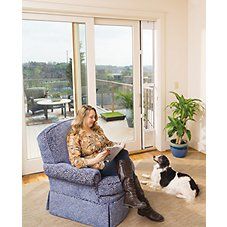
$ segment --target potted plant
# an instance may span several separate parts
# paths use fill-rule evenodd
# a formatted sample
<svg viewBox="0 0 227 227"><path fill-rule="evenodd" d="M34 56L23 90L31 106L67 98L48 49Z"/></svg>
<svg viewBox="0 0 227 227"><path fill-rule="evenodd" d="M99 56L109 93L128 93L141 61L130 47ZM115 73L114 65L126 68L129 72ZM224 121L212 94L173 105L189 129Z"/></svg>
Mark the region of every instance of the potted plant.
<svg viewBox="0 0 227 227"><path fill-rule="evenodd" d="M57 93L53 93L51 96L51 101L53 102L57 102L61 100L61 97L60 92L55 92Z"/></svg>
<svg viewBox="0 0 227 227"><path fill-rule="evenodd" d="M188 143L191 139L191 132L187 127L187 123L190 121L195 121L194 116L204 108L201 103L201 99L190 99L192 98L187 99L182 95L180 95L175 92L169 92L173 94L174 94L177 100L170 103L166 108L170 108L173 112L172 111L172 116L168 116L169 121L165 127L166 130L168 134L169 138L174 137L174 138L170 140L170 148L172 152L173 155L180 158L186 156L186 155L188 151Z"/></svg>
<svg viewBox="0 0 227 227"><path fill-rule="evenodd" d="M115 95L113 94L115 94L114 90L115 92L115 87L113 84L111 88L112 92L110 93L112 93L112 97L111 112L109 112L101 113L101 116L104 120L109 121L124 120L126 116L123 114L117 111L115 111Z"/></svg>
<svg viewBox="0 0 227 227"><path fill-rule="evenodd" d="M120 101L120 102L126 109L126 118L128 125L128 126L132 128L134 125L133 118L134 120L133 111L133 93L130 91L126 92L118 92L116 96L116 99Z"/></svg>

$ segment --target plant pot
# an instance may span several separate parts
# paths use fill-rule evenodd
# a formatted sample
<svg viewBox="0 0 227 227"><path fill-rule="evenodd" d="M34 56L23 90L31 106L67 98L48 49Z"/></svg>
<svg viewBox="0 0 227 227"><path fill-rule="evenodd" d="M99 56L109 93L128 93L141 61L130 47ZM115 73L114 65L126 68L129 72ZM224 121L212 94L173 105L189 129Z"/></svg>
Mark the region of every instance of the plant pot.
<svg viewBox="0 0 227 227"><path fill-rule="evenodd" d="M133 128L134 127L133 120L133 113L131 109L126 109L126 117L127 123L129 128Z"/></svg>
<svg viewBox="0 0 227 227"><path fill-rule="evenodd" d="M51 98L52 103L53 102L57 102L61 101L61 98Z"/></svg>
<svg viewBox="0 0 227 227"><path fill-rule="evenodd" d="M188 145L187 143L181 144L177 144L175 143L176 139L174 139L170 141L170 149L174 157L181 158L185 157L187 155L188 149Z"/></svg>

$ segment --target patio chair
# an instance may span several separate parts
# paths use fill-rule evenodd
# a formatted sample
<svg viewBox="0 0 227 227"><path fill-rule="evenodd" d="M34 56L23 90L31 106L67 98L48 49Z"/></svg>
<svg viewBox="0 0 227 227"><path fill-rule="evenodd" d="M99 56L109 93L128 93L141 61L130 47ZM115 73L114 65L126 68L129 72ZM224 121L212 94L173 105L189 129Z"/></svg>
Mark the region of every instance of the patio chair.
<svg viewBox="0 0 227 227"><path fill-rule="evenodd" d="M71 112L71 109L74 109L74 102L73 95L68 95L68 97L66 97L72 101L69 103L68 104L69 108L69 112Z"/></svg>
<svg viewBox="0 0 227 227"><path fill-rule="evenodd" d="M54 124L43 130L38 136L38 142L41 152L43 162L44 172L49 177L50 188L47 201L46 209L49 210L50 214L62 217L93 226L116 226L126 218L129 208L123 205L124 193L121 183L118 176L110 176L102 178L98 169L86 168L78 169L70 164L67 148L66 139L67 134L71 126L71 119Z"/></svg>
<svg viewBox="0 0 227 227"><path fill-rule="evenodd" d="M71 94L66 97L72 101L68 104L69 108L69 112L71 112L71 109L74 109L74 99L72 94ZM87 97L86 92L83 92L82 95L82 105L87 104ZM82 89L86 91L85 88L87 87L82 87ZM98 89L98 87L96 90L97 93Z"/></svg>
<svg viewBox="0 0 227 227"><path fill-rule="evenodd" d="M47 92L45 87L31 87L33 88L29 88L25 89L25 93L27 101L27 112L28 114L30 110L32 113L33 114L38 111L43 110L43 106L38 105L37 102L47 97Z"/></svg>

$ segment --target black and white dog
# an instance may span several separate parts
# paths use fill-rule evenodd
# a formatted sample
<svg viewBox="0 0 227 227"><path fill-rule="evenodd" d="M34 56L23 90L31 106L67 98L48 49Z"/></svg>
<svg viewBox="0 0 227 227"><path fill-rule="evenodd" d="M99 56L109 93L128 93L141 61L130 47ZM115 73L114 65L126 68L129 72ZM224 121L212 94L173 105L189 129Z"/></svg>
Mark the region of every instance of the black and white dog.
<svg viewBox="0 0 227 227"><path fill-rule="evenodd" d="M182 173L174 171L171 167L168 158L164 155L160 155L158 156L154 156L153 159L157 164L155 164L153 170L151 174L151 187L156 188L162 188L162 190L169 194L175 195L176 197L185 199L188 202L193 201L194 198L199 194L199 190L198 186L195 182L189 175Z"/></svg>

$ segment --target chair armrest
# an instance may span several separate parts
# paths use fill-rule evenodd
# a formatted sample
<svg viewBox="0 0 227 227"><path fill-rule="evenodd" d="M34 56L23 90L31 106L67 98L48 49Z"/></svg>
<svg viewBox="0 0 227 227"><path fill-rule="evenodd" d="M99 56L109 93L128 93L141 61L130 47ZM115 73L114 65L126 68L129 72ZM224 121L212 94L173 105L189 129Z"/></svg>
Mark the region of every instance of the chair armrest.
<svg viewBox="0 0 227 227"><path fill-rule="evenodd" d="M66 163L48 164L44 163L44 171L47 176L55 178L64 180L75 183L80 184L91 186L96 186L99 182L101 179L101 175L99 171L100 170L89 168L83 168L79 169L75 167L74 167L70 164Z"/></svg>
<svg viewBox="0 0 227 227"><path fill-rule="evenodd" d="M29 98L28 96L28 102L34 103L34 99L31 95Z"/></svg>

